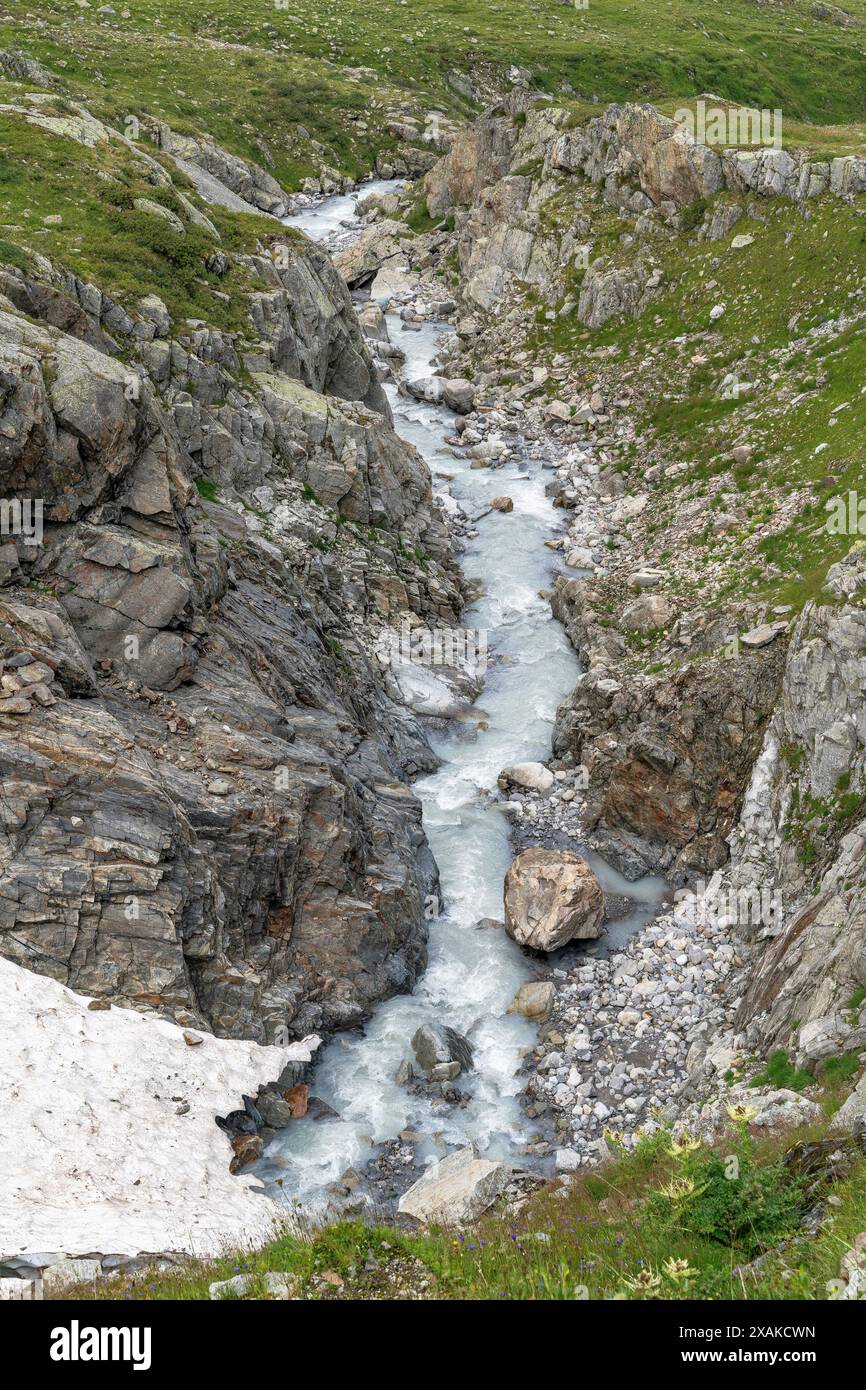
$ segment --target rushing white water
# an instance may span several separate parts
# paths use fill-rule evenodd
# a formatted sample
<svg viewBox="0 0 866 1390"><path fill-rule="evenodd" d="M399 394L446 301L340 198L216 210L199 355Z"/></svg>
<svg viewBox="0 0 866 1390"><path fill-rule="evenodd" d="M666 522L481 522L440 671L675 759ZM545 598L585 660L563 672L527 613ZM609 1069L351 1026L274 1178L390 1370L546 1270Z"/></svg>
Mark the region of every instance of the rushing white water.
<svg viewBox="0 0 866 1390"><path fill-rule="evenodd" d="M347 229L356 219L357 202L368 196L389 193L402 186L402 181L371 180L348 194L331 197L313 204L293 216L283 219L285 224L295 226L317 241L327 241L336 234Z"/></svg>
<svg viewBox="0 0 866 1390"><path fill-rule="evenodd" d="M535 1029L523 1018L506 1012L520 984L534 976L533 966L501 928L478 928L479 918L502 918L503 879L511 861L508 818L489 797L501 769L513 762L548 758L556 705L573 686L579 671L575 654L540 591L549 585L557 561L543 541L556 533L558 516L544 490L548 474L538 461L515 463L496 469L471 469L469 460L456 458L442 442L454 423L449 411L402 398L389 386L397 432L414 443L428 461L436 486L446 485L467 514L480 520L463 556L465 574L483 579L483 595L464 612L464 625L487 632L491 655L477 721L467 721L432 742L442 766L414 786L423 804L424 826L440 872L445 913L429 924L429 965L414 992L382 1003L363 1031L337 1036L322 1052L315 1074L314 1092L337 1112L339 1118L292 1124L271 1146L261 1172L268 1179L280 1178L283 1195L312 1213L327 1200L327 1185L370 1159L374 1147L410 1127L426 1136L421 1155L472 1141L486 1154L518 1157L530 1127L519 1105L521 1057L535 1042ZM470 1099L460 1108L414 1095L394 1081L402 1060L412 1058L410 1040L420 1024L449 1024L472 1041L476 1065L457 1082ZM398 317L389 315L391 338L407 352L406 378L430 374L438 339L448 326L425 323L420 331L404 331ZM513 499L513 513L488 511L491 499L505 493ZM609 886L619 892L623 881L608 877Z"/></svg>

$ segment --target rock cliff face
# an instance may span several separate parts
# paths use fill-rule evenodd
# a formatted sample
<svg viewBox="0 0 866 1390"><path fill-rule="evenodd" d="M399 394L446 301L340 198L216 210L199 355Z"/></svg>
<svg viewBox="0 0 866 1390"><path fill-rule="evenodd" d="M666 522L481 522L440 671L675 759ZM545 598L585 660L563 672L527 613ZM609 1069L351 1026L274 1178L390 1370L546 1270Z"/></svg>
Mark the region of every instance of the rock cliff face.
<svg viewBox="0 0 866 1390"><path fill-rule="evenodd" d="M390 616L412 612L438 624L455 622L462 601L425 464L397 436L344 287L321 251L294 240L282 269L263 251L249 262L264 287L252 295L244 339L198 322L174 325L158 299L129 310L46 263L41 279L3 270L0 303L0 489L7 501L42 506L43 537L4 525L0 588L0 952L81 991L209 1027L222 1036L272 1040L351 1024L383 996L410 986L425 957L423 901L436 885L407 772L433 764L421 728L387 698L372 651L375 633Z"/></svg>
<svg viewBox="0 0 866 1390"><path fill-rule="evenodd" d="M576 313L592 329L619 315L638 316L654 296L652 254L593 255L589 240L592 204L599 193L605 203L633 217L638 231L663 236L678 225L683 210L714 194L773 196L804 202L829 191L844 199L866 188L866 159L855 155L820 161L781 148L731 149L704 144L680 124L643 104L610 105L599 116L577 125L570 112L518 90L455 140L449 152L425 177L425 195L431 216L455 216L460 264L468 302L484 310L502 312L514 281L533 286L551 304L568 288L569 273L586 269ZM712 238L726 234L732 224L723 206L708 212L701 234ZM568 191L554 221L546 211L563 193ZM728 211L735 222L740 214L736 207Z"/></svg>
<svg viewBox="0 0 866 1390"><path fill-rule="evenodd" d="M777 696L784 661L781 643L763 651L687 665L672 675L617 679L617 664L596 645L587 598L579 581L560 580L552 603L589 668L558 711L553 750L571 756L585 768L588 791L584 817L587 829L596 832L599 844L631 875L658 870L679 881L689 872L710 872L728 862L728 837L734 824Z"/></svg>
<svg viewBox="0 0 866 1390"><path fill-rule="evenodd" d="M789 1047L807 1064L866 1044L866 1012L862 997L866 984L866 914L863 891L866 880L866 822L861 791L866 753L863 696L866 624L862 607L848 601L866 582L862 552L855 548L847 562L833 567L829 575L838 603L810 606L803 614L791 643L780 697L732 844L734 884L758 883L777 894L782 908L779 922L762 924L756 931L756 955L737 1022L765 1045Z"/></svg>

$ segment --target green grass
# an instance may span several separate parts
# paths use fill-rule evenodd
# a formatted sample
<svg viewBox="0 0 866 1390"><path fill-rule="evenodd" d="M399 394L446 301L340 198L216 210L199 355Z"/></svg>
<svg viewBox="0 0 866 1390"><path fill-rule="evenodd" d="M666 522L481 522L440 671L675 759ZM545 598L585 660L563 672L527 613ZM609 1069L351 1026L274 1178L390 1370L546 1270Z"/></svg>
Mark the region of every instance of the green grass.
<svg viewBox="0 0 866 1390"><path fill-rule="evenodd" d="M221 3L207 7L214 19L208 20L201 4L137 3L131 18L107 21L61 0L29 6L28 19L18 22L7 16L0 24L0 47L19 47L45 64L62 81L64 93L88 104L95 114L123 129L134 116L146 131L151 121L165 121L178 133L196 136L206 132L233 152L266 167L285 187L294 188L328 162L354 177L369 171L377 153L393 149L398 142L387 130L386 111L406 94L383 86L373 75L351 75L330 61L310 56L295 44L286 52L267 42L261 25L272 17L278 25L282 16L264 3L242 7ZM38 14L48 22L43 32L35 28L31 17ZM21 91L34 84L18 84Z"/></svg>
<svg viewBox="0 0 866 1390"><path fill-rule="evenodd" d="M133 200L140 197L164 204L186 220L174 188L156 187L148 180L146 167L121 143L113 141L87 149L70 138L32 129L14 114L0 114L0 259L26 270L40 254L102 288L132 310L138 297L154 292L164 299L174 319L201 318L217 327L242 332L247 325L246 300L254 281L232 262L228 274L219 277L206 264L218 244L209 233L189 223L182 234L156 216L134 209ZM250 250L273 234L274 222L260 217L208 208L206 212L221 234L221 251ZM191 202L202 205L185 177L172 167L173 181ZM58 226L44 220L59 213L63 221Z"/></svg>
<svg viewBox="0 0 866 1390"><path fill-rule="evenodd" d="M73 98L91 101L98 113L122 123L129 115L157 117L185 134L206 130L229 148L270 168L286 186L294 187L322 161L317 146L347 174L369 170L375 155L397 145L388 117L406 99L455 114L469 109L453 75L503 75L514 64L527 69L538 88L554 95L577 95L586 103L641 99L669 102L672 110L702 92L714 92L738 104L782 109L793 138L823 152L849 149L853 136L846 122L862 119L862 93L866 86L866 50L861 32L814 18L808 0L794 0L783 7L757 7L748 0L708 0L698 14L689 0L673 0L654 11L650 25L638 0L594 0L585 12L548 0L416 0L407 8L389 0L371 6L366 0L289 0L279 7L256 0L138 0L128 16L102 17L70 0L32 0L20 17L6 14L0 22L0 46L24 48L62 78ZM848 11L866 18L866 0L850 0Z"/></svg>
<svg viewBox="0 0 866 1390"><path fill-rule="evenodd" d="M858 1051L829 1058L824 1061L821 1068L822 1081L829 1085L852 1081L862 1066Z"/></svg>
<svg viewBox="0 0 866 1390"><path fill-rule="evenodd" d="M866 986L861 986L854 991L851 997L847 1002L846 1006L854 1015L858 1014L861 1006L866 1000Z"/></svg>
<svg viewBox="0 0 866 1390"><path fill-rule="evenodd" d="M772 1053L763 1069L751 1079L751 1086L770 1086L799 1091L815 1083L815 1077L805 1069L795 1067L790 1061L786 1051L781 1049Z"/></svg>
<svg viewBox="0 0 866 1390"><path fill-rule="evenodd" d="M231 94L220 86L209 97L191 81L201 60L223 64L229 87L252 57L258 74L287 69L293 80L311 74L339 77L346 68L368 67L392 87L448 96L448 73L468 73L485 62L502 71L514 63L527 68L540 88L553 92L566 83L586 97L607 100L668 97L682 99L707 91L753 106L781 106L792 119L814 122L846 121L856 112L866 81L863 33L814 18L808 0L794 0L783 7L756 7L745 0L707 0L698 13L688 0L673 0L653 13L651 25L638 0L595 0L583 11L545 0L414 0L411 8L388 3L371 6L363 0L290 0L280 8L250 0L214 0L206 6L185 0L139 0L126 21L118 14L107 21L67 0L34 0L26 10L49 21L46 33L33 35L42 58L63 57L72 76L88 76L96 64L111 84L123 79L129 91L135 88L146 51L165 106L192 116L196 99L212 111L214 124ZM863 0L849 0L847 11L864 19ZM24 25L6 24L5 42ZM130 53L129 71L124 73L121 55ZM216 49L217 41L238 46L232 50ZM302 103L306 94L301 80L296 95ZM325 103L332 110L335 98L329 91Z"/></svg>
<svg viewBox="0 0 866 1390"><path fill-rule="evenodd" d="M690 1141L676 1145L663 1128L571 1185L548 1184L514 1218L490 1214L471 1230L415 1234L383 1224L338 1222L305 1238L285 1233L261 1249L207 1263L192 1261L183 1271L123 1278L68 1290L63 1297L146 1300L207 1298L209 1283L244 1272L253 1277L249 1297L265 1297L261 1275L271 1270L293 1274L297 1298L422 1298L464 1300L634 1299L648 1296L667 1299L814 1299L827 1297L827 1281L837 1276L840 1258L863 1225L866 1163L860 1161L846 1179L835 1184L830 1219L815 1238L787 1245L810 1201L780 1159L793 1139L821 1137L823 1126L774 1140L755 1140L749 1132L748 1115L733 1114L728 1134L713 1148ZM742 1274L741 1267L761 1252L767 1256L756 1272Z"/></svg>
<svg viewBox="0 0 866 1390"><path fill-rule="evenodd" d="M420 234L429 231L438 225L439 219L433 218L428 211L426 200L422 197L415 202L406 218L407 225L415 232Z"/></svg>
<svg viewBox="0 0 866 1390"><path fill-rule="evenodd" d="M594 203L581 181L569 181L567 190L547 204L554 221L566 226L575 204L592 219L591 258L605 254L620 268L648 250L663 272L662 290L637 320L612 320L591 332L574 315L549 322L545 305L538 306L530 350L551 365L556 352L565 354L588 390L598 373L598 355L615 354L616 389L631 388L647 441L641 452L645 464L650 448L666 467L684 465L681 475L656 483L671 516L684 504L706 497L703 525L697 520L690 536L690 566L706 564L707 578L690 579L682 598L694 597L703 608L743 598L799 608L823 592L828 567L846 555L855 537L829 530L826 503L829 497L866 492L866 401L859 385L866 377L866 319L856 317L866 306L866 198L850 209L830 195L810 203L808 220L786 199L742 200L743 215L727 239L699 242L692 231L622 244L630 225L609 208ZM709 491L721 491L713 506L745 514L742 524L719 535L713 527ZM720 385L729 371L755 386L739 396L723 396ZM745 439L754 449L748 464L733 464L731 449ZM856 318L849 326L826 335L823 327L847 314ZM736 251L729 242L741 232L753 236L753 244ZM711 325L709 313L717 302L727 306L724 315ZM567 295L579 289L582 273L565 285ZM539 298L528 290L526 304L535 308Z"/></svg>

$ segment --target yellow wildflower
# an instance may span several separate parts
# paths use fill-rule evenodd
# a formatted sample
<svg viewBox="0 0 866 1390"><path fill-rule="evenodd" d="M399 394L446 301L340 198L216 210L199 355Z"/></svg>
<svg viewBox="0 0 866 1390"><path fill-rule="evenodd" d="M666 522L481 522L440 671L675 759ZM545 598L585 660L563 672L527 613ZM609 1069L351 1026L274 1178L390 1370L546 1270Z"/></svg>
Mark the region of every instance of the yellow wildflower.
<svg viewBox="0 0 866 1390"><path fill-rule="evenodd" d="M660 1195L667 1197L672 1203L682 1201L691 1196L695 1190L695 1183L687 1176L674 1179L659 1191Z"/></svg>
<svg viewBox="0 0 866 1390"><path fill-rule="evenodd" d="M756 1108L749 1105L740 1103L736 1105L726 1105L727 1112L731 1119L738 1122L749 1122L754 1119L758 1112Z"/></svg>
<svg viewBox="0 0 866 1390"><path fill-rule="evenodd" d="M668 1151L672 1157L681 1157L700 1148L701 1144L699 1140L685 1133L680 1138L672 1141Z"/></svg>
<svg viewBox="0 0 866 1390"><path fill-rule="evenodd" d="M634 1279L624 1278L625 1285L636 1293L652 1293L661 1287L661 1277L648 1266L640 1271Z"/></svg>

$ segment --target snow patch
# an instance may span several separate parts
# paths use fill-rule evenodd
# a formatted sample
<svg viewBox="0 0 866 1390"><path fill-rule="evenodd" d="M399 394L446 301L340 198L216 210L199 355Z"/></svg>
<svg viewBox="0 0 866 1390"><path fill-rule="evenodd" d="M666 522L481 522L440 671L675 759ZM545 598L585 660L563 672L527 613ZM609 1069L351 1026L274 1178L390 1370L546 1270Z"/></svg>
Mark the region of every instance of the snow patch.
<svg viewBox="0 0 866 1390"><path fill-rule="evenodd" d="M0 1099L5 1157L0 1165L0 1257L37 1251L118 1253L183 1251L207 1257L231 1247L248 1247L268 1239L277 1211L253 1176L229 1174L231 1147L214 1117L239 1107L242 1093L255 1094L260 1085L276 1079L288 1061L308 1062L321 1041L315 1035L284 1047L221 1039L202 1032L200 1045L187 1045L181 1028L165 1020L122 1008L88 1011L88 1000L55 981L0 958Z"/></svg>

